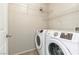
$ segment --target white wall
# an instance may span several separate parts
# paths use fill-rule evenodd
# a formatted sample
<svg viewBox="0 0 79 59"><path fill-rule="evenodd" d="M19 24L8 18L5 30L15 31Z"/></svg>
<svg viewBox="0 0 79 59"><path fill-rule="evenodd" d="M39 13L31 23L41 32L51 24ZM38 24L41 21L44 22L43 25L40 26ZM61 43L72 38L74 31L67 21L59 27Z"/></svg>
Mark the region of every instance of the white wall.
<svg viewBox="0 0 79 59"><path fill-rule="evenodd" d="M63 30L74 31L75 29L75 27L79 27L79 11L78 4L73 4L69 3L71 4L66 3L62 4L61 2L61 4L59 3L57 4L50 4L49 7L49 27L50 29Z"/></svg>
<svg viewBox="0 0 79 59"><path fill-rule="evenodd" d="M9 41L9 54L17 53L22 51L31 49L35 48L34 37L35 39L35 32L34 31L38 29L43 29L47 28L47 19L48 21L47 14L47 5L45 4L41 4L37 3L39 4L35 4L31 3L33 4L9 4L9 34L13 34L14 36L14 38L10 38ZM42 8L43 8L44 11L42 12L41 13L39 9Z"/></svg>

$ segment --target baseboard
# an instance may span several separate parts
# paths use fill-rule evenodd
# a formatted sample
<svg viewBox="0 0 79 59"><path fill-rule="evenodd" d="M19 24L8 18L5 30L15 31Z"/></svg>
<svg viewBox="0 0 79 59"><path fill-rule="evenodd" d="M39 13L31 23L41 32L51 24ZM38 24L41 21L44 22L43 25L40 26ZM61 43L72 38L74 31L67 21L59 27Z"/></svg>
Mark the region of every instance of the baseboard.
<svg viewBox="0 0 79 59"><path fill-rule="evenodd" d="M32 49L19 52L13 55L20 55L26 53L28 53L36 51L36 48Z"/></svg>

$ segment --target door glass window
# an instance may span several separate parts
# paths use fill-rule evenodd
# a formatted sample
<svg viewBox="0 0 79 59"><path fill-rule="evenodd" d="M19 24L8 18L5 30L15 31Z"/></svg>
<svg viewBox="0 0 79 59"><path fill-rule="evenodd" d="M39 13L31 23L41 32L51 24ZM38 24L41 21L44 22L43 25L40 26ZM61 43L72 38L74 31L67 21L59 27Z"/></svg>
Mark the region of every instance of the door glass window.
<svg viewBox="0 0 79 59"><path fill-rule="evenodd" d="M49 47L49 51L50 55L64 55L63 51L62 50L57 44L53 43L49 44L49 45L48 49Z"/></svg>
<svg viewBox="0 0 79 59"><path fill-rule="evenodd" d="M40 46L40 38L41 37L37 36L37 45Z"/></svg>

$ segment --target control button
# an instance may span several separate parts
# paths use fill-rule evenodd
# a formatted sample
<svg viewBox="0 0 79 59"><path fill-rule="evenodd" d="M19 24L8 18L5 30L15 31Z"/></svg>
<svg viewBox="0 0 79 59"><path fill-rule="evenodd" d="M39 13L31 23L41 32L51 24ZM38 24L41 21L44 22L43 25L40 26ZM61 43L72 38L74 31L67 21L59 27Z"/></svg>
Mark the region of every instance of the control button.
<svg viewBox="0 0 79 59"><path fill-rule="evenodd" d="M54 36L58 36L58 33L56 32L55 31Z"/></svg>
<svg viewBox="0 0 79 59"><path fill-rule="evenodd" d="M42 31L44 30L40 30L40 33L44 32Z"/></svg>

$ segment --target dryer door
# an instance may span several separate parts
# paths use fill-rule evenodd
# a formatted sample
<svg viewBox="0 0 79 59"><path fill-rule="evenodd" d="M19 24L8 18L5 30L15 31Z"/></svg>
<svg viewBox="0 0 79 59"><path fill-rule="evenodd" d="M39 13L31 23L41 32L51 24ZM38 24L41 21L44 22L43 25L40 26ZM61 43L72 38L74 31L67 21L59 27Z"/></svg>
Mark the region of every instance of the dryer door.
<svg viewBox="0 0 79 59"><path fill-rule="evenodd" d="M41 42L42 37L39 36L41 35L37 35L35 39L36 47L37 49L41 49L42 45L42 40Z"/></svg>
<svg viewBox="0 0 79 59"><path fill-rule="evenodd" d="M71 54L67 48L66 49L66 45L65 47L64 44L57 39L51 39L50 41L50 38L48 42L47 40L46 46L47 50L47 54L50 55L70 55Z"/></svg>

